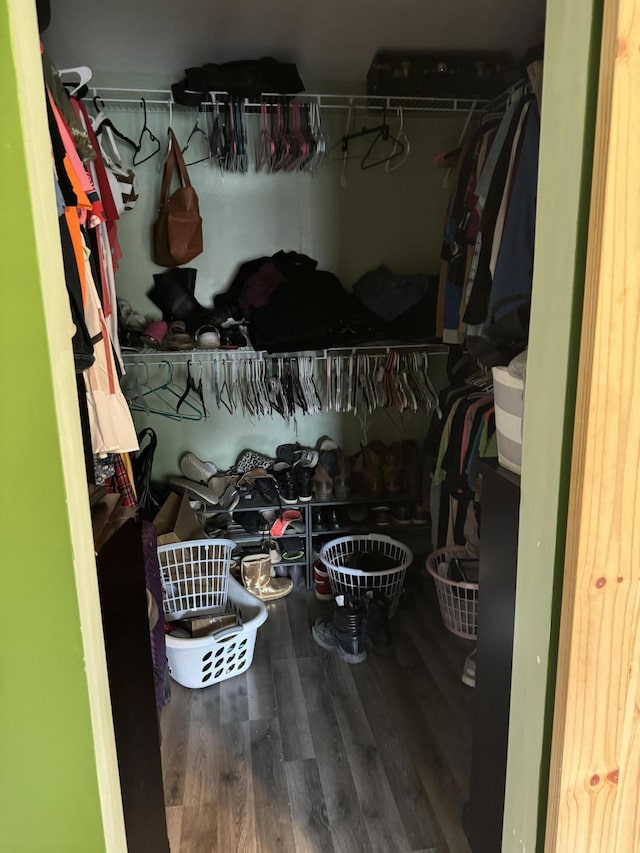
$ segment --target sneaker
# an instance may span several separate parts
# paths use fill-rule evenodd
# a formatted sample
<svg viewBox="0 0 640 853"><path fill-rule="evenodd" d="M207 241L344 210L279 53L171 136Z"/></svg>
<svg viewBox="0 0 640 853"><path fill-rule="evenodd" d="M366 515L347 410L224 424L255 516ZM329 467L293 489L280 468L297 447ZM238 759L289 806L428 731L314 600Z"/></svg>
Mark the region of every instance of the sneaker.
<svg viewBox="0 0 640 853"><path fill-rule="evenodd" d="M313 495L314 467L303 466L301 462L297 462L294 469L296 484L296 488L298 499L303 502L308 502L312 500Z"/></svg>
<svg viewBox="0 0 640 853"><path fill-rule="evenodd" d="M275 480L278 491L283 502L287 504L294 504L298 502L298 497L296 480L294 470L287 462L277 462L273 464L271 471Z"/></svg>
<svg viewBox="0 0 640 853"><path fill-rule="evenodd" d="M391 506L391 518L393 522L399 525L406 525L410 524L412 520L411 507L407 504L400 503Z"/></svg>
<svg viewBox="0 0 640 853"><path fill-rule="evenodd" d="M372 510L375 526L380 527L388 527L391 523L391 518L390 511L388 506L375 506Z"/></svg>
<svg viewBox="0 0 640 853"><path fill-rule="evenodd" d="M474 649L467 657L464 664L461 679L464 684L475 689L476 665L476 649Z"/></svg>
<svg viewBox="0 0 640 853"><path fill-rule="evenodd" d="M332 599L332 592L328 573L321 561L315 561L313 565L313 578L314 592L317 599L323 601Z"/></svg>
<svg viewBox="0 0 640 853"><path fill-rule="evenodd" d="M180 469L183 475L188 479L206 486L211 477L215 476L219 470L214 463L200 460L195 454L187 451L180 459Z"/></svg>
<svg viewBox="0 0 640 853"><path fill-rule="evenodd" d="M249 449L241 452L237 459L234 467L236 472L240 474L245 474L256 468L262 468L266 469L273 464L273 459Z"/></svg>
<svg viewBox="0 0 640 853"><path fill-rule="evenodd" d="M423 525L427 525L427 514L421 504L416 503L412 508L411 520L412 524Z"/></svg>

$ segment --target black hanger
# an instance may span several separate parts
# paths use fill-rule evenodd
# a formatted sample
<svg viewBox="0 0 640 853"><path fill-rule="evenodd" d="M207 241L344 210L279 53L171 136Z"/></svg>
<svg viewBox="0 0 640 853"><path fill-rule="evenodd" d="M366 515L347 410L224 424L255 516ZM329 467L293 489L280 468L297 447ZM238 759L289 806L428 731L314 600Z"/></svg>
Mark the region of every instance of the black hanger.
<svg viewBox="0 0 640 853"><path fill-rule="evenodd" d="M204 416L206 419L208 415L204 400L203 391L202 377L201 375L197 386L191 373L191 361L187 361L187 380L186 387L176 406L176 412L179 413L180 408L187 398L190 392L194 392L199 399L201 404Z"/></svg>
<svg viewBox="0 0 640 853"><path fill-rule="evenodd" d="M194 161L189 162L185 162L185 166L191 166L211 159L212 154L209 136L208 132L202 128L201 128L199 123L200 117L201 108L198 108L196 115L196 119L193 127L182 150L183 155L188 149L193 137L199 134L203 136L206 142L209 152L206 156L200 158Z"/></svg>
<svg viewBox="0 0 640 853"><path fill-rule="evenodd" d="M104 116L104 103L99 97L95 96L93 99L93 104L96 111L102 118L98 125L94 130L98 137L105 127L107 127L121 140L132 147L137 155L139 148L137 143L125 135L117 129L110 118Z"/></svg>
<svg viewBox="0 0 640 853"><path fill-rule="evenodd" d="M160 140L154 135L147 125L147 110L145 98L140 99L144 114L144 122L137 145L137 149L132 161L134 165L138 166L147 161L159 153L161 146ZM145 134L147 134L151 142L156 143L156 148L152 153L140 160L135 160L142 149Z"/></svg>
<svg viewBox="0 0 640 853"><path fill-rule="evenodd" d="M395 159L404 153L404 144L391 135L389 126L386 121L386 109L383 109L383 123L373 128L364 128L360 131L349 134L342 137L342 150L345 155L348 150L348 142L354 139L375 134L373 141L361 161L361 169L366 169L383 164ZM376 144L379 140L390 141L394 144L392 154L384 158L368 162L371 155Z"/></svg>

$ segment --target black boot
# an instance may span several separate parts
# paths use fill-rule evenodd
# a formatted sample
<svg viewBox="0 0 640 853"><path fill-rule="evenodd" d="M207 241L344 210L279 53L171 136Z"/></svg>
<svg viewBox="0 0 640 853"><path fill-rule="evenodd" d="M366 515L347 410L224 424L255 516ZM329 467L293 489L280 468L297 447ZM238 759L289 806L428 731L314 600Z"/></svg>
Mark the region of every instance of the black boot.
<svg viewBox="0 0 640 853"><path fill-rule="evenodd" d="M336 650L339 657L351 664L356 664L365 660L367 655L364 645L364 605L357 599L341 594L334 599L334 609L332 618L317 619L312 628L312 635L316 643L328 651Z"/></svg>
<svg viewBox="0 0 640 853"><path fill-rule="evenodd" d="M311 501L313 496L313 484L315 467L306 467L296 464L295 467L295 473L297 493L299 500L305 502Z"/></svg>
<svg viewBox="0 0 640 853"><path fill-rule="evenodd" d="M367 655L364 642L364 630L365 608L361 600L346 596L337 596L334 614L334 625L338 656L352 664L364 661Z"/></svg>
<svg viewBox="0 0 640 853"><path fill-rule="evenodd" d="M377 591L370 590L366 596L366 611L364 633L366 648L377 654L390 654L392 650L392 640L389 619L389 601L385 595Z"/></svg>
<svg viewBox="0 0 640 853"><path fill-rule="evenodd" d="M294 504L298 502L297 485L294 470L288 463L282 462L276 462L270 470L272 474L282 501L287 504Z"/></svg>
<svg viewBox="0 0 640 853"><path fill-rule="evenodd" d="M148 298L162 311L164 320L168 322L175 320L186 321L195 314L199 314L205 311L204 307L199 304L194 295L195 289L196 270L192 268L173 268L159 274L154 274L154 285L147 294Z"/></svg>

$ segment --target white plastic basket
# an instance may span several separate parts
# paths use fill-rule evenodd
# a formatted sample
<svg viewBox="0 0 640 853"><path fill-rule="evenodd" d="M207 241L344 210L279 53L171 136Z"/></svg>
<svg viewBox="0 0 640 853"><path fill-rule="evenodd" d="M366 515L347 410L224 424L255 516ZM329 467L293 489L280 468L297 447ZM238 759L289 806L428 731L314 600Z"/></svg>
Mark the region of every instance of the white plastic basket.
<svg viewBox="0 0 640 853"><path fill-rule="evenodd" d="M158 558L164 594L163 606L165 614L170 620L184 618L204 610L213 615L224 614L227 602L231 557L232 552L236 546L234 541L222 539L206 539L174 543L158 547Z"/></svg>
<svg viewBox="0 0 640 853"><path fill-rule="evenodd" d="M426 565L427 570L434 580L436 587L440 610L445 627L454 634L465 639L477 639L477 621L479 585L475 583L456 582L444 577L437 570L452 559L459 558L470 558L469 552L463 547L437 549L427 558Z"/></svg>
<svg viewBox="0 0 640 853"><path fill-rule="evenodd" d="M228 581L228 594L225 611L230 614L235 613L242 624L222 630L215 635L196 638L182 638L166 635L166 647L170 675L176 681L187 688L200 688L209 686L240 674L248 669L252 663L258 628L267 620L267 609L263 602L248 591L231 576Z"/></svg>
<svg viewBox="0 0 640 853"><path fill-rule="evenodd" d="M387 536L374 534L341 537L330 541L321 548L320 559L327 569L333 594L350 594L356 597L362 597L368 590L375 590L384 594L389 602L389 617L393 615L398 605L407 568L413 560L413 555L409 548ZM348 566L349 559L356 551L362 553L381 554L391 559L396 565L392 568L381 571L366 571Z"/></svg>

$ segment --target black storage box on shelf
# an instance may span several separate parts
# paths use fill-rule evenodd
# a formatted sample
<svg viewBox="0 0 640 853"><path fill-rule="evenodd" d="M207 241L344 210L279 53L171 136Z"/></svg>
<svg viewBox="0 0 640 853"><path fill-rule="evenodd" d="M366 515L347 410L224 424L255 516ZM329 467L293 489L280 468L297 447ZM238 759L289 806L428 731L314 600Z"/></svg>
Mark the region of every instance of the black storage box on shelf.
<svg viewBox="0 0 640 853"><path fill-rule="evenodd" d="M367 74L367 94L371 96L442 98L472 98L493 99L513 82L513 62L510 56L504 53L475 54L444 52L379 51L375 56Z"/></svg>

